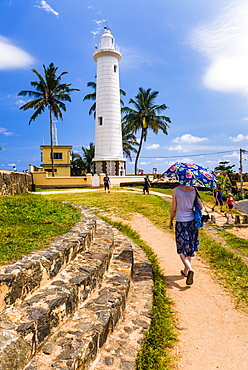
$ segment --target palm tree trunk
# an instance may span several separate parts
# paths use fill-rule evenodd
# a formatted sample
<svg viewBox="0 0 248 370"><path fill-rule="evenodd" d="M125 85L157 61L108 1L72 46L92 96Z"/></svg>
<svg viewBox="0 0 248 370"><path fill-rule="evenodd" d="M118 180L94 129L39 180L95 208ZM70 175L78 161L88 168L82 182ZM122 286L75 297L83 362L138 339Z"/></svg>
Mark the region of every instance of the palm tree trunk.
<svg viewBox="0 0 248 370"><path fill-rule="evenodd" d="M52 114L52 110L51 106L49 107L50 113L50 135L51 151L51 155L52 171L52 177L54 177L54 160L53 143L53 127Z"/></svg>
<svg viewBox="0 0 248 370"><path fill-rule="evenodd" d="M139 174L137 173L138 167L137 169L138 165L138 161L141 150L142 145L144 136L144 129L142 128L141 136L140 141L139 147L137 153L135 161L135 169L134 167L135 175Z"/></svg>

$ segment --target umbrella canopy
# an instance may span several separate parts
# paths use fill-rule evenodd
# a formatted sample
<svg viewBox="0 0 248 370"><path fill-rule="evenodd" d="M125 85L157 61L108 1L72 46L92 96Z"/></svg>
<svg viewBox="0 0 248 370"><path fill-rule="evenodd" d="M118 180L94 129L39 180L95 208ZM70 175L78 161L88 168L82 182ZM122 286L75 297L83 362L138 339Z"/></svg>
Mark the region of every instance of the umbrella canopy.
<svg viewBox="0 0 248 370"><path fill-rule="evenodd" d="M164 172L162 176L165 176L170 178L174 178L180 183L187 186L201 186L213 188L216 186L216 177L213 171L202 167L196 164L184 163L177 162Z"/></svg>

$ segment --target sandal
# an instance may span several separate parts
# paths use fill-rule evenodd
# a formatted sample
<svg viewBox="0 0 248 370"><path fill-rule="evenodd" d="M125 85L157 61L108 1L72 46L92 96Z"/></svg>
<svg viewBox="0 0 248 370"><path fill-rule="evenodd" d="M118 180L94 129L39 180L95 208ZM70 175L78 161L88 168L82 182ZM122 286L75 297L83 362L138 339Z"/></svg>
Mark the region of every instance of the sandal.
<svg viewBox="0 0 248 370"><path fill-rule="evenodd" d="M193 271L189 271L188 274L186 282L187 285L192 285L193 284L193 280L194 272Z"/></svg>
<svg viewBox="0 0 248 370"><path fill-rule="evenodd" d="M187 274L186 276L183 270L181 270L181 274L185 277L187 277Z"/></svg>

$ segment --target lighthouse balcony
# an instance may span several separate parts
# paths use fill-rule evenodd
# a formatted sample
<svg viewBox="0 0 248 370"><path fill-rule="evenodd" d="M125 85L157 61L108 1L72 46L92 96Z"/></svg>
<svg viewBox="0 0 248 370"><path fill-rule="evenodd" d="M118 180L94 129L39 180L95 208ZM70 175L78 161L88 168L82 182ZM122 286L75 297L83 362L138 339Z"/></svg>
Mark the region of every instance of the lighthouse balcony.
<svg viewBox="0 0 248 370"><path fill-rule="evenodd" d="M103 47L103 44L102 46L100 42L97 46L96 44L95 47L96 51L105 50L114 50L120 52L120 48L119 45L114 42L109 48L109 46L107 47Z"/></svg>

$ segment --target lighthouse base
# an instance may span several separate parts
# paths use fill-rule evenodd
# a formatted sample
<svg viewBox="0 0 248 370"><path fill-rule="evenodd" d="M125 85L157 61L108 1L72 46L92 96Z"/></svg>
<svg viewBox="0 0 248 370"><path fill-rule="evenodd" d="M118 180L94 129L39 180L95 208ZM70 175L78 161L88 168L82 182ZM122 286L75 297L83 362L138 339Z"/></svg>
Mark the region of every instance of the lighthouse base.
<svg viewBox="0 0 248 370"><path fill-rule="evenodd" d="M99 175L102 173L106 173L110 176L125 176L126 172L126 161L124 160L93 160L94 164L94 173L95 173Z"/></svg>

